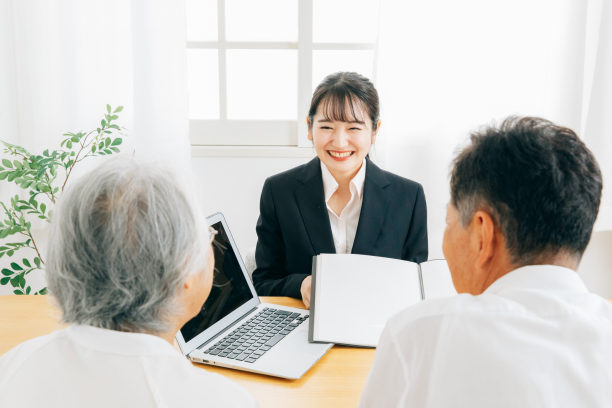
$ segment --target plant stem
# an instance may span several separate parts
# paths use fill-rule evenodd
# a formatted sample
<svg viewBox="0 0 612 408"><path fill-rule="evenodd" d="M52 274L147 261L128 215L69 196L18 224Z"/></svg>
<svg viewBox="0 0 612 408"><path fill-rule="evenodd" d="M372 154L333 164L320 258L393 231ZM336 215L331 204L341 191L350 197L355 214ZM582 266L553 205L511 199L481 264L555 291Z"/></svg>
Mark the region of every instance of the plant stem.
<svg viewBox="0 0 612 408"><path fill-rule="evenodd" d="M35 250L38 256L38 257L41 261L41 263L45 264L40 254L34 239L29 229L27 229L27 234L23 234L23 232L20 233L27 236L31 239L31 240ZM14 210L11 211L13 211L13 215L16 219L20 219L19 218ZM23 216L23 213L20 214Z"/></svg>
<svg viewBox="0 0 612 408"><path fill-rule="evenodd" d="M29 230L27 231L29 236L32 241L32 243L40 260L42 264L45 264L39 252L33 237L30 231Z"/></svg>
<svg viewBox="0 0 612 408"><path fill-rule="evenodd" d="M85 147L84 143L81 143L81 148L77 154L74 160L72 165L70 167L66 176L66 178L62 186L61 191L63 192L68 179L79 157L79 156ZM95 131L91 131L90 133L85 136L84 141L88 140L86 139Z"/></svg>

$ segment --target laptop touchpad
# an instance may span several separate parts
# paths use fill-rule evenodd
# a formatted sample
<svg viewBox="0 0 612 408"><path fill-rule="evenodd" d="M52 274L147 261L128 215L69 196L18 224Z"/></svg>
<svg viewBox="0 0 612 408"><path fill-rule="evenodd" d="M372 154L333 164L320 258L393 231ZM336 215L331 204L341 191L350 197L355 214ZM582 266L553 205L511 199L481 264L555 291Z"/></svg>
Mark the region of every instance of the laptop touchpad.
<svg viewBox="0 0 612 408"><path fill-rule="evenodd" d="M311 354L318 354L322 352L329 345L327 344L308 343L308 331L303 330L298 332L288 341L280 348L285 351L297 352Z"/></svg>

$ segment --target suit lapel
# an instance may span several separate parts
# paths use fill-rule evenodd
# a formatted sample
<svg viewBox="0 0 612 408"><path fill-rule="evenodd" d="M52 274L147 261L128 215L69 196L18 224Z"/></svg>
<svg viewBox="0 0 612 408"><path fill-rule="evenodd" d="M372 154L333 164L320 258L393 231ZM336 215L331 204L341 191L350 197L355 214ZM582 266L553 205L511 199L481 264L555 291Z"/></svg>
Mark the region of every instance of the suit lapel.
<svg viewBox="0 0 612 408"><path fill-rule="evenodd" d="M319 158L315 158L304 167L304 171L297 179L304 185L295 191L295 194L302 218L307 230L314 250L316 254L327 253L336 253L335 247L325 200L322 177Z"/></svg>
<svg viewBox="0 0 612 408"><path fill-rule="evenodd" d="M386 217L389 201L390 189L386 188L390 183L382 170L368 159L367 160L366 175L363 194L363 201L358 226L356 233L355 239L351 253L355 254L372 255L374 246L382 229Z"/></svg>

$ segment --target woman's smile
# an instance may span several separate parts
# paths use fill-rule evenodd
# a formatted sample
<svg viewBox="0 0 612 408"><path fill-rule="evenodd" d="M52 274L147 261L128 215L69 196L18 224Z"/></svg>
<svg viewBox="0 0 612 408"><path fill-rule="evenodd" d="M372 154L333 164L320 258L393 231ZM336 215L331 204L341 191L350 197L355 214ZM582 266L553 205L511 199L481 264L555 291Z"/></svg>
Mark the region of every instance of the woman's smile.
<svg viewBox="0 0 612 408"><path fill-rule="evenodd" d="M336 161L345 161L349 159L355 152L353 151L342 151L328 150L327 153Z"/></svg>

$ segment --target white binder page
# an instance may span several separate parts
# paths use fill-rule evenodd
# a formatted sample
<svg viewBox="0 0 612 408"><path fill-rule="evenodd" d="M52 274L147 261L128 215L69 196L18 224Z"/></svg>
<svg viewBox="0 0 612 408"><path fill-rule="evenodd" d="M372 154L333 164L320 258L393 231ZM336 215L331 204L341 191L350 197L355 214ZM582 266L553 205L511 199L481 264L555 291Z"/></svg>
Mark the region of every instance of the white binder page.
<svg viewBox="0 0 612 408"><path fill-rule="evenodd" d="M446 260L432 260L420 264L423 283L424 295L425 299L431 299L452 296L458 294L453 284L452 279Z"/></svg>
<svg viewBox="0 0 612 408"><path fill-rule="evenodd" d="M326 341L335 343L371 347L376 347L387 320L397 312L422 300L418 268L417 264L399 260L361 255L351 255L323 254L316 272L316 287L315 324L317 328L315 341Z"/></svg>

